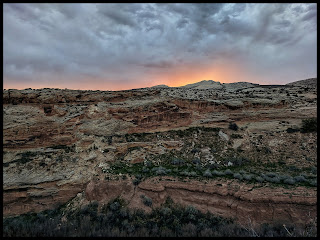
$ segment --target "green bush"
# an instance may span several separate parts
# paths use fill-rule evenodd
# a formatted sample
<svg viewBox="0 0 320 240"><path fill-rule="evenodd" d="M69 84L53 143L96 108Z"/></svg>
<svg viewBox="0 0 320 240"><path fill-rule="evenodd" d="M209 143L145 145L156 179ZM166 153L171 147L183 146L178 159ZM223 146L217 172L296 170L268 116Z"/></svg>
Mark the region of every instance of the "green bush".
<svg viewBox="0 0 320 240"><path fill-rule="evenodd" d="M212 174L210 170L208 168L203 174L204 177L212 177Z"/></svg>
<svg viewBox="0 0 320 240"><path fill-rule="evenodd" d="M255 236L266 237L287 237L292 235L296 237L303 236L305 228L300 228L291 224L285 223L288 231L283 227L283 223L273 224L265 224L252 228L245 228L237 224L231 219L224 218L216 216L209 212L203 213L192 206L184 207L168 200L158 208L153 208L150 213L145 213L142 209L129 210L119 197L109 202L100 213L94 211L96 203L90 205L85 207L85 211L79 209L70 211L44 211L37 214L33 213L3 219L3 237L107 237L158 237L162 236L175 237L251 237ZM308 226L308 236L317 237L317 232L316 225L309 224ZM61 220L67 216L67 221Z"/></svg>
<svg viewBox="0 0 320 240"><path fill-rule="evenodd" d="M265 174L267 175L265 176L272 177L270 178L275 177L277 176L277 174L272 172L269 172Z"/></svg>
<svg viewBox="0 0 320 240"><path fill-rule="evenodd" d="M233 175L233 173L230 169L226 169L224 173L227 175Z"/></svg>
<svg viewBox="0 0 320 240"><path fill-rule="evenodd" d="M265 179L259 176L258 176L254 178L256 179L255 180L258 182L262 183L264 180Z"/></svg>
<svg viewBox="0 0 320 240"><path fill-rule="evenodd" d="M296 183L294 179L290 177L290 178L285 179L283 182L286 184L294 185Z"/></svg>
<svg viewBox="0 0 320 240"><path fill-rule="evenodd" d="M312 186L316 187L317 185L317 180L316 179L314 180L309 180L309 184Z"/></svg>
<svg viewBox="0 0 320 240"><path fill-rule="evenodd" d="M273 183L280 183L280 181L281 181L279 177L275 175L274 177L270 177L266 175L265 177L264 177L266 181Z"/></svg>
<svg viewBox="0 0 320 240"><path fill-rule="evenodd" d="M219 171L215 170L211 173L214 175L219 176L224 176L225 174L226 173Z"/></svg>
<svg viewBox="0 0 320 240"><path fill-rule="evenodd" d="M243 178L241 174L240 173L237 173L233 174L233 177L237 179L242 180Z"/></svg>
<svg viewBox="0 0 320 240"><path fill-rule="evenodd" d="M302 120L302 123L301 132L305 133L312 132L316 132L317 130L317 118L308 118L310 119L306 119Z"/></svg>
<svg viewBox="0 0 320 240"><path fill-rule="evenodd" d="M141 181L141 179L138 179L136 178L132 180L132 182L135 186L139 184Z"/></svg>
<svg viewBox="0 0 320 240"><path fill-rule="evenodd" d="M143 201L144 205L151 207L152 205L152 199L144 195L139 196L142 198L142 203Z"/></svg>
<svg viewBox="0 0 320 240"><path fill-rule="evenodd" d="M238 127L236 123L229 123L229 129L236 131L238 130Z"/></svg>
<svg viewBox="0 0 320 240"><path fill-rule="evenodd" d="M250 174L244 174L243 176L243 180L244 179L248 181L252 180L252 175Z"/></svg>
<svg viewBox="0 0 320 240"><path fill-rule="evenodd" d="M306 180L305 177L300 175L295 177L294 176L294 180L297 182L307 182L307 178Z"/></svg>

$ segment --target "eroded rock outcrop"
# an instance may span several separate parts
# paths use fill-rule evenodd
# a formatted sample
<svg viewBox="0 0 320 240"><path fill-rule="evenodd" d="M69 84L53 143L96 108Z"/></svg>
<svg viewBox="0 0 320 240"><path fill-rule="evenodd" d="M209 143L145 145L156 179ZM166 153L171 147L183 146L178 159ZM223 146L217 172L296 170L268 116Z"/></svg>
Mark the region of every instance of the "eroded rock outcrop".
<svg viewBox="0 0 320 240"><path fill-rule="evenodd" d="M267 86L247 84L234 84L227 87L221 84L210 83L214 88L151 88L122 91L90 91L51 89L4 90L3 95L3 200L4 216L12 216L32 211L36 212L66 203L82 192L86 192L86 201L93 200L106 201L120 194L130 202L130 206L149 209L141 203L140 195L144 194L152 198L155 205L162 203L168 195L179 203L193 205L204 211L208 210L222 215L235 217L244 222L249 215L257 222L273 221L277 218L290 219L295 222L307 221L306 214L316 212L315 186L317 159L317 133L286 132L288 128L299 129L301 120L316 116L317 104L317 93L314 85L304 88L293 86ZM201 174L207 169L215 169L240 166L260 175L273 170L279 175L290 174L294 177L299 174L304 173L309 185L304 187L300 184L296 189L284 189L277 185L273 189L264 182L257 186L252 183L240 183L227 179L205 184L206 179ZM178 166L183 165L185 169L173 169L181 179L160 181L155 178L143 181L137 186L132 184L131 179L123 180L118 172L133 166L152 164L157 167L166 164L171 166L173 162ZM188 175L194 175L199 177L198 181L183 182ZM236 122L239 127L238 132L228 128L230 122ZM150 173L157 174L150 169L144 169Z"/></svg>
<svg viewBox="0 0 320 240"><path fill-rule="evenodd" d="M141 208L147 211L151 211L150 207L145 206L141 200L141 195L144 195L152 199L154 207L161 206L169 196L175 202L185 206L191 205L204 212L208 211L221 216L234 218L241 223L247 222L250 218L253 224L257 224L275 222L291 222L298 225L304 225L310 220L316 217L317 213L317 194L315 189L309 189L301 187L294 189L288 189L280 188L276 189L249 184L244 184L237 181L227 180L228 181L218 180L205 182L194 181L182 182L172 178L159 179L158 177L146 180L135 186L131 183L131 179L119 181L91 181L86 188L85 194L87 202L95 200L104 203L114 199L119 196L128 202L129 208Z"/></svg>

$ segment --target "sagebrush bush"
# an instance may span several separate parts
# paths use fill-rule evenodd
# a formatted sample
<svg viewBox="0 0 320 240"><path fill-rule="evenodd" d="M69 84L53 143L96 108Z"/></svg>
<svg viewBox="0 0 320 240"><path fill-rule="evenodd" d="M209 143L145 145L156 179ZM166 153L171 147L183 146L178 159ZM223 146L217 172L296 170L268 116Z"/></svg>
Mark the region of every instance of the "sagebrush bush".
<svg viewBox="0 0 320 240"><path fill-rule="evenodd" d="M241 180L243 179L242 175L240 173L236 173L232 176L235 178Z"/></svg>
<svg viewBox="0 0 320 240"><path fill-rule="evenodd" d="M171 163L173 165L184 165L185 163L185 161L181 159L176 158L172 160Z"/></svg>
<svg viewBox="0 0 320 240"><path fill-rule="evenodd" d="M233 175L233 173L230 169L226 169L224 173L227 175Z"/></svg>
<svg viewBox="0 0 320 240"><path fill-rule="evenodd" d="M201 236L210 237L251 237L255 236L266 237L272 237L305 236L305 229L308 231L308 236L317 237L317 231L316 226L308 225L308 228L300 229L296 226L285 223L289 232L280 223L276 225L262 225L253 229L236 224L233 220L216 216L209 212L203 213L192 206L184 207L167 199L164 204L157 208L152 208L151 213L145 213L142 209L129 210L121 199L114 199L106 205L112 208L104 207L104 211L100 212L93 206L86 206L86 211L80 211L77 209L67 211L60 209L52 211L48 210L37 214L31 213L3 219L3 237L111 237L158 237L162 236L173 237L197 237Z"/></svg>
<svg viewBox="0 0 320 240"><path fill-rule="evenodd" d="M110 210L115 211L119 210L121 206L119 202L114 202L109 205Z"/></svg>
<svg viewBox="0 0 320 240"><path fill-rule="evenodd" d="M214 175L219 176L223 176L224 174L224 172L219 171L215 170L211 173Z"/></svg>
<svg viewBox="0 0 320 240"><path fill-rule="evenodd" d="M132 180L132 182L134 185L138 185L141 181L141 179L138 179L136 178Z"/></svg>
<svg viewBox="0 0 320 240"><path fill-rule="evenodd" d="M301 132L305 133L312 132L316 132L317 130L317 118L308 118L310 119L306 119L302 120L302 123Z"/></svg>
<svg viewBox="0 0 320 240"><path fill-rule="evenodd" d="M264 180L265 179L259 176L258 176L254 178L256 179L255 180L258 182L262 183Z"/></svg>
<svg viewBox="0 0 320 240"><path fill-rule="evenodd" d="M144 204L145 205L150 207L151 205L152 207L152 199L144 195L139 196L141 197L142 201Z"/></svg>
<svg viewBox="0 0 320 240"><path fill-rule="evenodd" d="M299 175L299 176L294 177L294 180L297 182L307 182L307 179L303 176Z"/></svg>
<svg viewBox="0 0 320 240"><path fill-rule="evenodd" d="M236 131L238 130L238 127L236 123L229 123L229 129Z"/></svg>
<svg viewBox="0 0 320 240"><path fill-rule="evenodd" d="M204 177L212 177L212 174L210 170L208 168L203 174Z"/></svg>
<svg viewBox="0 0 320 240"><path fill-rule="evenodd" d="M279 175L279 178L281 181L285 181L283 180L287 179L291 177L287 175Z"/></svg>
<svg viewBox="0 0 320 240"><path fill-rule="evenodd" d="M200 159L194 159L193 158L192 163L197 165L201 164L201 163Z"/></svg>
<svg viewBox="0 0 320 240"><path fill-rule="evenodd" d="M248 181L252 180L252 177L254 177L250 174L245 174L244 176L243 174L243 179L247 180Z"/></svg>
<svg viewBox="0 0 320 240"><path fill-rule="evenodd" d="M315 186L316 188L317 184L317 180L315 180L317 179L313 180L312 179L308 181L311 186Z"/></svg>
<svg viewBox="0 0 320 240"><path fill-rule="evenodd" d="M168 172L169 171L165 168L161 166L157 167L152 168L152 171L155 172L156 175L166 175Z"/></svg>
<svg viewBox="0 0 320 240"><path fill-rule="evenodd" d="M290 177L290 178L285 179L283 182L286 184L294 185L296 183L294 179Z"/></svg>
<svg viewBox="0 0 320 240"><path fill-rule="evenodd" d="M266 175L264 178L266 181L273 183L280 183L280 178L278 176L272 177L270 177Z"/></svg>
<svg viewBox="0 0 320 240"><path fill-rule="evenodd" d="M272 172L269 172L265 174L267 175L265 176L272 177L270 178L275 177L277 176L277 174Z"/></svg>

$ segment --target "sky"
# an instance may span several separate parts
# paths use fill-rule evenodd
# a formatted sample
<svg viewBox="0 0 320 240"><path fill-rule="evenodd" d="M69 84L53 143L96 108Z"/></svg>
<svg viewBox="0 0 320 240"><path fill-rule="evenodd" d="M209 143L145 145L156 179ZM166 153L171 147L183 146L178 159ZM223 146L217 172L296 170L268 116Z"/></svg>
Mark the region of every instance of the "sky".
<svg viewBox="0 0 320 240"><path fill-rule="evenodd" d="M185 3L174 4L170 3L118 3L92 4L84 3L10 4L3 4L3 89L46 88L58 88L100 90L121 90L146 87L163 84L175 87L206 80L218 81L222 83L241 82L249 82L263 84L282 84L308 78L317 77L317 5L313 3L296 4L276 3L259 4Z"/></svg>

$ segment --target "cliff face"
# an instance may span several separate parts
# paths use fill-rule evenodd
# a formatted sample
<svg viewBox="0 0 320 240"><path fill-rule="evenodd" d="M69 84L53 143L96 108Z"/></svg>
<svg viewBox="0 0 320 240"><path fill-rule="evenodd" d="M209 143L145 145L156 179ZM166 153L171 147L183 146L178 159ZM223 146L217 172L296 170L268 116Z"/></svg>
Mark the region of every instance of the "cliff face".
<svg viewBox="0 0 320 240"><path fill-rule="evenodd" d="M235 217L244 222L248 216L257 222L266 222L281 218L299 223L306 220L307 212L316 213L316 189L315 185L317 160L316 150L317 132L302 133L297 130L301 125L302 120L316 115L317 98L316 89L311 87L302 89L294 86L262 88L256 85L236 89L236 85L230 91L225 89L190 89L172 88L146 89L112 92L64 90L55 89L27 90L5 90L3 94L3 138L4 216L9 216L52 208L70 201L79 194L84 194L83 201L96 200L104 202L120 195L127 199L132 207L148 208L141 203L140 194L148 195L156 205L162 203L168 195L175 201L184 204L191 204L204 211L208 210L221 215ZM219 175L214 170L222 172L228 168L241 175ZM304 180L297 178L294 184L286 184L284 179L298 177L303 173ZM140 175L141 184L135 185L131 182L134 175ZM231 122L236 122L239 128L236 132L228 128ZM155 175L171 176L171 180L158 180ZM272 171L280 180L266 178ZM209 175L203 174L206 170L210 171ZM167 170L157 169L160 165ZM128 180L121 180L125 176Z"/></svg>
<svg viewBox="0 0 320 240"><path fill-rule="evenodd" d="M191 180L186 182L179 181L173 178L164 178L155 177L142 182L138 186L133 186L130 180L122 181L91 181L87 186L85 192L85 198L87 202L94 200L106 203L118 196L120 196L129 203L127 207L134 208L141 208L148 212L151 208L144 205L141 200L141 195L149 197L152 201L154 207L161 206L169 196L176 202L186 206L191 205L204 212L209 211L221 216L234 218L241 223L248 223L250 220L254 225L258 224L274 222L293 223L300 225L304 225L309 221L317 216L317 204L316 189L310 189L306 190L302 188L292 189L263 187L262 185L244 184L238 181L230 180L225 181L221 179L203 182Z"/></svg>

